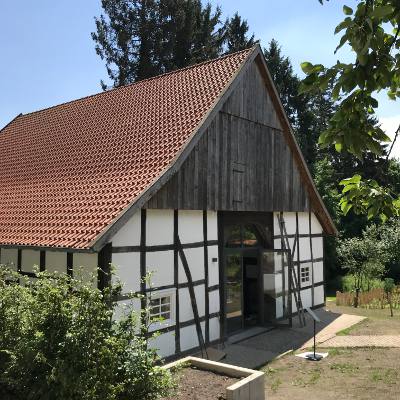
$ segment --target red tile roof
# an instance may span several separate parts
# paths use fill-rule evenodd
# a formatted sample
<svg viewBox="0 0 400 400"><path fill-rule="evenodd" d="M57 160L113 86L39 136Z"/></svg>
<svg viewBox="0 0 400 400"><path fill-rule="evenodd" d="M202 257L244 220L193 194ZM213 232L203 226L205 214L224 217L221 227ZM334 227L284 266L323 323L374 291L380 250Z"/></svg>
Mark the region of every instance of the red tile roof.
<svg viewBox="0 0 400 400"><path fill-rule="evenodd" d="M187 142L194 130L223 91L250 53L251 49L157 77L18 117L0 132L0 244L46 247L61 247L84 249L136 198L157 179Z"/></svg>

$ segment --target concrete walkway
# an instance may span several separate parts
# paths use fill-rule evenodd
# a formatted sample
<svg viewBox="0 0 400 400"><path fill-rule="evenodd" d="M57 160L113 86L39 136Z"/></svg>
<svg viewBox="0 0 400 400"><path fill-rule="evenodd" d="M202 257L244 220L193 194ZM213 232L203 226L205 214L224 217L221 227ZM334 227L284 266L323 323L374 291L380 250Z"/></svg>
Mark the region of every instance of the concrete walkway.
<svg viewBox="0 0 400 400"><path fill-rule="evenodd" d="M246 338L246 333L251 335L252 331L243 331L243 340L240 335L234 335L238 341L223 344L218 346L219 354L226 356L219 361L243 367L255 369L259 368L280 355L289 351L313 347L313 321L310 316L306 313L306 327L300 327L298 318L294 318L292 327L277 326L266 332L259 328L253 328L254 336ZM400 348L400 335L386 336L374 336L370 335L358 336L351 335L339 336L335 335L339 332L363 321L365 317L354 315L333 313L324 309L314 311L322 321L316 325L317 331L316 340L320 348L339 347L396 347Z"/></svg>
<svg viewBox="0 0 400 400"><path fill-rule="evenodd" d="M332 338L326 340L322 345L324 348L339 347L355 348L358 347L370 347L393 348L400 348L400 335L381 335L377 336L369 335L362 335L358 336L354 335L347 335L345 336L336 336Z"/></svg>
<svg viewBox="0 0 400 400"><path fill-rule="evenodd" d="M311 346L313 335L313 322L310 316L306 313L306 327L300 327L298 317L293 319L293 327L278 326L267 332L262 333L250 338L234 343L226 343L217 348L227 355L220 362L229 363L243 367L256 369L264 365L278 356L285 352ZM317 324L317 339L322 342L334 337L337 332L347 328L361 321L364 317L342 314L333 313L324 309L314 311L322 321Z"/></svg>
<svg viewBox="0 0 400 400"><path fill-rule="evenodd" d="M338 318L334 320L317 333L316 338L316 343L319 344L323 343L326 344L328 340L337 336L335 335L339 332L349 328L356 324L357 324L366 319L366 317L348 314L341 314ZM310 339L301 346L301 348L307 348L313 346L313 339Z"/></svg>

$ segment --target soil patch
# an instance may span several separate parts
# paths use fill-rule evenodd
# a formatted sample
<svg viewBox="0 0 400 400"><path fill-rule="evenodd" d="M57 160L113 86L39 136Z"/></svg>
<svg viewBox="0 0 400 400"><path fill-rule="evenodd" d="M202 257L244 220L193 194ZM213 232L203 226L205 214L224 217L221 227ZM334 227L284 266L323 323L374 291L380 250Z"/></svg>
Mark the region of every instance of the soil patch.
<svg viewBox="0 0 400 400"><path fill-rule="evenodd" d="M271 400L322 400L352 399L363 400L378 399L399 400L398 383L400 376L399 360L400 356L400 349L361 348L357 349L328 349L318 348L322 352L329 352L329 357L319 362L312 362L298 358L293 355L289 355L268 364L263 369L266 373L266 399Z"/></svg>
<svg viewBox="0 0 400 400"><path fill-rule="evenodd" d="M206 371L192 367L186 367L176 373L177 381L178 386L173 396L161 399L164 400L226 400L226 388L239 381L239 379L226 376L227 375L221 375L210 371Z"/></svg>

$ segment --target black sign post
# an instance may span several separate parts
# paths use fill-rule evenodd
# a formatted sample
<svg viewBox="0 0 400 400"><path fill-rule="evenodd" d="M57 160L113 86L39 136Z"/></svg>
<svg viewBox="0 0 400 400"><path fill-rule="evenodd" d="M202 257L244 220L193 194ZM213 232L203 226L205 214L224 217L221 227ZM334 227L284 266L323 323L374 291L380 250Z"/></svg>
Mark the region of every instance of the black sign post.
<svg viewBox="0 0 400 400"><path fill-rule="evenodd" d="M320 354L316 353L316 323L321 321L320 320L319 318L310 308L306 308L306 310L313 319L313 332L314 336L313 345L313 353L306 354L306 358L311 361L319 361L324 357Z"/></svg>

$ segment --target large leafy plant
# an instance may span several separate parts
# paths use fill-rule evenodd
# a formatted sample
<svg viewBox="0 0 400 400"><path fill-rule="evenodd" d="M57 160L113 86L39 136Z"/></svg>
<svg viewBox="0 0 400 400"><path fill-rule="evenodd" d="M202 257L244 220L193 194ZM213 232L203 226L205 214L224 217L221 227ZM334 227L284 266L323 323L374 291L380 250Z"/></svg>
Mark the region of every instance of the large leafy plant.
<svg viewBox="0 0 400 400"><path fill-rule="evenodd" d="M81 399L85 400L154 399L167 393L171 383L169 374L157 366L158 358L155 351L148 348L147 344L149 336L147 328L139 325L147 318L142 318L129 307L122 312L119 319L113 319L113 313L118 305L114 300L121 290L118 284L103 291L96 288L94 280L90 281L58 274L39 273L34 281L0 266L0 399L23 399L40 400L61 399L66 400Z"/></svg>
<svg viewBox="0 0 400 400"><path fill-rule="evenodd" d="M302 88L303 92L322 91L332 86L332 98L339 103L329 123L328 129L321 134L319 142L322 147L333 146L339 152L347 151L360 158L366 153L382 154L384 144L391 141L374 118L378 103L375 95L382 91L386 92L390 99L395 100L400 97L400 2L396 0L360 0L355 10L347 6L342 7L346 18L336 26L335 34L342 34L335 52L347 45L355 52L354 62L344 63L339 61L331 67L307 62L302 63L302 68L307 76L303 81ZM342 210L346 214L352 207L355 212L367 214L370 219L379 216L384 220L388 217L399 214L400 206L397 193L392 192L389 188L381 187L376 180L362 181L360 170L358 174L342 181L344 198L341 203Z"/></svg>

